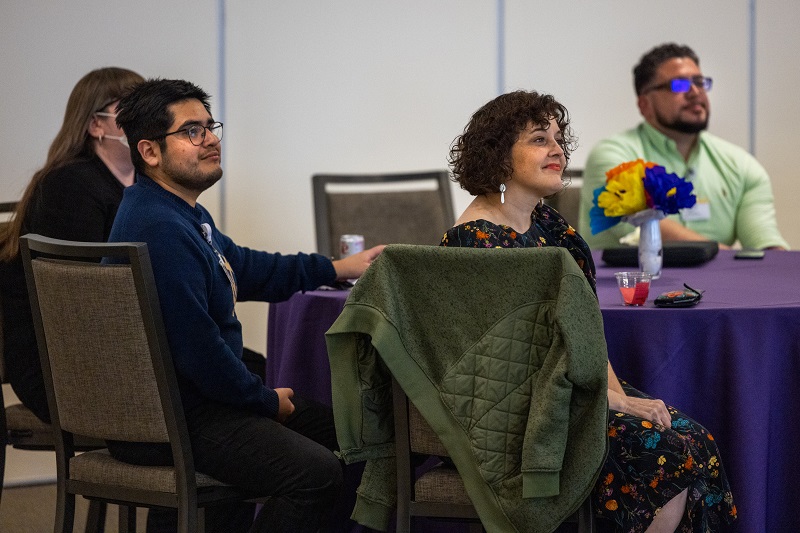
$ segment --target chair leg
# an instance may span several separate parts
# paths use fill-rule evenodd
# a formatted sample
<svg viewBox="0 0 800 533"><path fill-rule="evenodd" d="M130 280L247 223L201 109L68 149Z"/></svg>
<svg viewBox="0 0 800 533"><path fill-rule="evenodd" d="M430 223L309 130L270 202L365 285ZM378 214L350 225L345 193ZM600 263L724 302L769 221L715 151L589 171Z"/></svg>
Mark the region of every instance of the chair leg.
<svg viewBox="0 0 800 533"><path fill-rule="evenodd" d="M106 516L107 512L107 506L106 502L95 500L89 500L85 529L85 533L104 533L105 529Z"/></svg>
<svg viewBox="0 0 800 533"><path fill-rule="evenodd" d="M4 436L0 436L0 447L3 449L0 449L0 503L2 500L2 495L3 489L5 468L6 458L6 444Z"/></svg>
<svg viewBox="0 0 800 533"><path fill-rule="evenodd" d="M119 528L118 526L119 533L136 533L136 507L132 506L118 505L119 512Z"/></svg>
<svg viewBox="0 0 800 533"><path fill-rule="evenodd" d="M591 500L587 498L578 510L578 533L594 533L595 529L595 525L594 516L592 510Z"/></svg>
<svg viewBox="0 0 800 533"><path fill-rule="evenodd" d="M75 495L66 491L66 487L59 482L57 489L57 497L56 508L55 525L54 532L59 530L63 533L72 533L74 528L75 502Z"/></svg>

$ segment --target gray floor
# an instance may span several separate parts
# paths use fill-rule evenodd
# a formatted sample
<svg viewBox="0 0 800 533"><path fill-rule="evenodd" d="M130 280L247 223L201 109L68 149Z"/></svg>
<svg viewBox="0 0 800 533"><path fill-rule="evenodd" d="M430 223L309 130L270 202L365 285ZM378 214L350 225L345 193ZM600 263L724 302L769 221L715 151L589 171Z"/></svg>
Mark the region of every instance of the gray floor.
<svg viewBox="0 0 800 533"><path fill-rule="evenodd" d="M56 489L54 484L44 485L8 488L3 490L0 505L0 533L47 533L53 531L53 526L55 513ZM81 497L76 497L76 511L74 533L80 533L84 532L88 501ZM108 508L105 533L117 533L117 507L109 504ZM137 513L137 533L144 533L145 529L146 509L139 509Z"/></svg>

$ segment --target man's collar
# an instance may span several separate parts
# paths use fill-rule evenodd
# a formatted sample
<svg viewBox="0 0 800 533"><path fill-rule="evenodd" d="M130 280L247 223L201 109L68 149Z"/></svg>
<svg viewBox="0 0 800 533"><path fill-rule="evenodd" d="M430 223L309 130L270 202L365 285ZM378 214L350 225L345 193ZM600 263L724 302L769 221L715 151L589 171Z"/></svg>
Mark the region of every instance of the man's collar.
<svg viewBox="0 0 800 533"><path fill-rule="evenodd" d="M669 152L678 153L677 143L672 139L646 121L643 121L640 126L643 136L653 145L665 151ZM703 140L705 133L705 130L698 133L698 136L690 155L690 159L697 151Z"/></svg>

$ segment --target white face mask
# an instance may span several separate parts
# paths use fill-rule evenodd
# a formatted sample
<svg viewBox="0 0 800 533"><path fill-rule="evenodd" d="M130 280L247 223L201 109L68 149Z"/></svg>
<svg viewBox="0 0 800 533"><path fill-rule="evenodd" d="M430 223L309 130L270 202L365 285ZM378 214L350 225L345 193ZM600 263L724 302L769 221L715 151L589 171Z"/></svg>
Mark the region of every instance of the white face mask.
<svg viewBox="0 0 800 533"><path fill-rule="evenodd" d="M120 136L106 135L102 138L113 139L111 140L116 140L125 147L129 149L129 146L128 141L126 136Z"/></svg>
<svg viewBox="0 0 800 533"><path fill-rule="evenodd" d="M105 138L116 140L125 147L129 149L129 145L126 136L120 136L107 135L99 137L101 142L104 137ZM116 119L117 113L99 112L95 112L95 115L112 118Z"/></svg>

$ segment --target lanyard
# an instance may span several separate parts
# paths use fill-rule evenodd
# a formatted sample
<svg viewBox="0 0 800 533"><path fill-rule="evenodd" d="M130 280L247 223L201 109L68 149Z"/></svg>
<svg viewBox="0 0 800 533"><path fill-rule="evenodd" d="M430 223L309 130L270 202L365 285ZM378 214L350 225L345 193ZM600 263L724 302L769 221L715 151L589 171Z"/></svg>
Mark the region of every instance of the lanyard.
<svg viewBox="0 0 800 533"><path fill-rule="evenodd" d="M235 317L235 306L237 299L237 286L232 269L229 263L222 253L217 250L212 241L212 232L210 224L206 223L202 223L201 226L202 235L206 241L211 247L218 259L218 263L222 268L231 286L234 307L233 314Z"/></svg>

